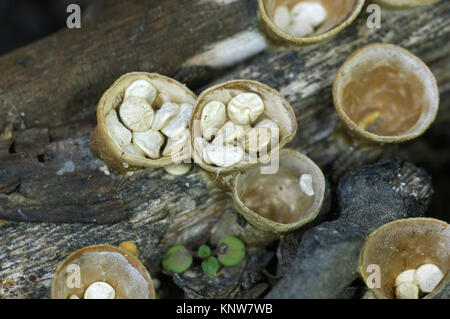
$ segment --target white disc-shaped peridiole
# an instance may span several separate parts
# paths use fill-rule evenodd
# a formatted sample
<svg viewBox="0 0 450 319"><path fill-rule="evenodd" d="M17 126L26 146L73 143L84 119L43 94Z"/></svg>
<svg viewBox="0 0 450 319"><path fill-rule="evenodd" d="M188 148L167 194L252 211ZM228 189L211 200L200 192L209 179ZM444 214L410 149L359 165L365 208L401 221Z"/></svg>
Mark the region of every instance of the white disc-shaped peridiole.
<svg viewBox="0 0 450 319"><path fill-rule="evenodd" d="M386 224L377 229L368 236L360 255L359 270L362 277L377 298L403 299L432 298L442 290L448 284L450 277L449 251L450 245L450 226L445 222L431 218L411 218L394 221ZM375 278L379 278L378 285L373 285L377 282Z"/></svg>

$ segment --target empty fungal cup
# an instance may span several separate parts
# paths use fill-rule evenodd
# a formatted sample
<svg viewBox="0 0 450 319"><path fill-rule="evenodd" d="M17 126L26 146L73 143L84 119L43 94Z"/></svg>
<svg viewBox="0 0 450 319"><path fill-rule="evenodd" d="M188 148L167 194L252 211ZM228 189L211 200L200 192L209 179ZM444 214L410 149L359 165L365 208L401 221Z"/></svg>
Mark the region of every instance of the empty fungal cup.
<svg viewBox="0 0 450 319"><path fill-rule="evenodd" d="M255 167L239 173L235 176L232 195L237 210L253 227L262 232L279 235L298 229L316 218L322 206L326 186L324 175L318 166L306 156L294 150L285 149L280 152L279 169L275 174L261 174L260 167Z"/></svg>
<svg viewBox="0 0 450 319"><path fill-rule="evenodd" d="M406 291L416 290L416 297L431 298L435 295L449 282L450 262L450 228L448 224L442 221L430 218L412 218L395 221L382 226L369 235L362 250L360 258L359 271L363 279L377 298L398 298L398 288L401 283L408 282ZM370 278L374 276L372 264L378 266L380 271L379 281L379 287ZM424 284L430 288L423 279L432 281L431 289L423 288ZM436 269L440 276L436 279L436 273L430 272L429 268ZM418 295L418 290L425 290ZM428 272L428 276L423 276Z"/></svg>
<svg viewBox="0 0 450 319"><path fill-rule="evenodd" d="M150 275L144 266L134 255L127 251L120 248L107 245L96 245L83 248L69 255L58 267L51 288L51 299L58 299L155 299L155 293Z"/></svg>
<svg viewBox="0 0 450 319"><path fill-rule="evenodd" d="M408 51L398 46L387 44L372 44L359 49L350 56L337 72L333 87L333 98L336 111L350 133L367 141L381 144L386 143L398 143L416 138L424 133L435 119L439 105L439 92L435 78L427 66L417 57Z"/></svg>
<svg viewBox="0 0 450 319"><path fill-rule="evenodd" d="M365 1L363 0L335 0L331 1L325 0L258 0L259 11L262 27L268 36L273 40L278 43L286 45L299 45L320 42L331 37L345 28L353 22L361 11Z"/></svg>

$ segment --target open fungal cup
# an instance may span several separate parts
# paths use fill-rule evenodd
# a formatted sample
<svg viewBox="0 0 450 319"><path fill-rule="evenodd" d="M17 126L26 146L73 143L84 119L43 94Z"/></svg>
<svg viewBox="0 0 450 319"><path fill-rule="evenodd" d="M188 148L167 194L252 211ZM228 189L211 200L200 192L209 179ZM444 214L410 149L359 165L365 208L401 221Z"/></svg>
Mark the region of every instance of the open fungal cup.
<svg viewBox="0 0 450 319"><path fill-rule="evenodd" d="M397 46L388 44L371 44L358 50L349 57L339 70L334 81L333 90L333 95L336 111L351 133L367 141L378 143L397 143L413 139L423 134L435 119L439 105L439 93L435 78L427 66L418 58L408 51Z"/></svg>
<svg viewBox="0 0 450 319"><path fill-rule="evenodd" d="M237 210L250 224L261 231L279 235L295 230L315 219L320 211L324 198L326 184L324 176L321 170L314 162L304 155L294 150L285 149L280 152L279 169L275 174L269 175L261 174L260 169L255 167L237 174L234 180L233 191L233 199Z"/></svg>
<svg viewBox="0 0 450 319"><path fill-rule="evenodd" d="M428 5L429 5L437 2L441 0L373 0L373 2L385 8L392 9L403 9L417 7Z"/></svg>
<svg viewBox="0 0 450 319"><path fill-rule="evenodd" d="M391 222L374 231L368 238L361 253L359 271L363 279L367 284L374 271L369 269L371 265L378 265L380 270L380 287L370 289L379 298L406 298L410 299L425 298L431 298L435 295L450 281L450 228L448 224L442 221L430 218L412 218Z"/></svg>
<svg viewBox="0 0 450 319"><path fill-rule="evenodd" d="M99 102L97 109L97 117L98 125L92 136L92 147L104 160L114 168L121 170L137 167L161 167L180 162L190 157L190 143L188 125L196 99L195 95L183 85L172 79L158 74L144 73L128 73L119 78L103 95Z"/></svg>
<svg viewBox="0 0 450 319"><path fill-rule="evenodd" d="M327 0L258 0L259 11L263 28L270 38L279 43L287 45L299 45L319 42L329 38L342 30L354 21L362 9L364 4L364 0L335 0L331 1Z"/></svg>
<svg viewBox="0 0 450 319"><path fill-rule="evenodd" d="M209 88L200 95L194 109L190 124L191 144L193 148L193 157L195 162L207 171L217 173L228 173L245 169L270 160L271 156L284 147L295 135L297 128L296 118L291 106L277 91L265 85L255 81L235 80Z"/></svg>
<svg viewBox="0 0 450 319"><path fill-rule="evenodd" d="M69 255L58 267L52 284L51 293L51 299L155 299L155 293L150 275L144 266L134 255L127 251L120 248L107 245L96 245L83 248Z"/></svg>

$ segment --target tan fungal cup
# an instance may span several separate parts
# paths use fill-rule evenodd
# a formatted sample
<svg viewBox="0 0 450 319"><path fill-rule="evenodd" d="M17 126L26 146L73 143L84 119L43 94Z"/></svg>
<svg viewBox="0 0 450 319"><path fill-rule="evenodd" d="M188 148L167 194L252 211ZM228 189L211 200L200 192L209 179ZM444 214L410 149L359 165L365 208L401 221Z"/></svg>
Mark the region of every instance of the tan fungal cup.
<svg viewBox="0 0 450 319"><path fill-rule="evenodd" d="M123 75L105 92L98 103L97 112L97 127L92 135L91 146L109 165L118 170L126 170L141 167L163 167L190 158L190 146L188 137L188 126L193 107L196 101L196 95L180 83L170 78L154 73L135 72ZM184 149L178 155L180 148Z"/></svg>
<svg viewBox="0 0 450 319"><path fill-rule="evenodd" d="M193 150L192 154L195 162L206 171L217 173L229 173L246 169L263 162L267 162L273 154L283 148L295 135L297 128L296 118L291 106L277 91L259 82L242 80L234 80L210 88L200 94L194 109L190 124L191 143Z"/></svg>
<svg viewBox="0 0 450 319"><path fill-rule="evenodd" d="M333 87L333 96L335 108L339 116L351 134L370 142L381 143L398 143L416 138L424 133L435 119L439 105L439 92L435 78L427 66L418 58L407 50L391 44L372 44L359 49L350 56L337 72Z"/></svg>
<svg viewBox="0 0 450 319"><path fill-rule="evenodd" d="M258 4L262 27L268 36L273 40L278 43L286 45L299 45L315 43L323 41L338 33L353 22L361 11L364 5L365 0L335 0L331 1L325 0L258 0Z"/></svg>
<svg viewBox="0 0 450 319"><path fill-rule="evenodd" d="M278 173L263 175L259 167L254 167L239 173L235 176L232 195L237 211L253 226L262 231L278 235L295 230L312 221L316 218L322 206L326 187L324 175L318 166L306 156L294 150L286 149L280 152Z"/></svg>
<svg viewBox="0 0 450 319"><path fill-rule="evenodd" d="M397 278L401 273L406 272L402 275L407 275L406 270L413 269L417 269L425 264L432 264L440 268L444 275L444 277L433 291L423 296L425 298L431 298L435 295L449 282L450 262L450 228L448 224L442 221L430 218L412 218L392 222L382 226L369 235L361 252L359 271L363 279L366 283L373 270L368 272L368 266L374 264L380 266L381 276L381 288L374 288L370 290L379 298L395 298L396 282L407 279L402 277Z"/></svg>
<svg viewBox="0 0 450 319"><path fill-rule="evenodd" d="M390 9L403 9L428 5L429 5L437 2L441 0L373 0L374 3L378 4L383 7Z"/></svg>
<svg viewBox="0 0 450 319"><path fill-rule="evenodd" d="M87 289L94 283L100 282L114 288L115 295L115 299L155 299L155 292L150 275L144 266L134 255L127 251L120 248L107 245L95 245L83 248L69 255L58 267L52 283L51 294L51 299L83 299ZM68 288L73 284L72 277L74 275L72 265L79 265L81 280L80 288Z"/></svg>

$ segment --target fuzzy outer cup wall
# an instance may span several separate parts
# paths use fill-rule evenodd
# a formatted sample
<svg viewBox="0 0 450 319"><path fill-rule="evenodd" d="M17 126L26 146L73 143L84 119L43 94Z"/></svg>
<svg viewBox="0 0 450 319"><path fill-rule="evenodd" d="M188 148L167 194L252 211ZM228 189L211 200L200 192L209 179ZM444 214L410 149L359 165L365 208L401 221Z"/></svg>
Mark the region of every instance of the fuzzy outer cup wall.
<svg viewBox="0 0 450 319"><path fill-rule="evenodd" d="M297 46L321 42L328 39L341 31L351 24L358 16L364 5L365 0L334 0L332 1L324 0L258 0L258 4L261 27L270 39L276 44L287 46Z"/></svg>

